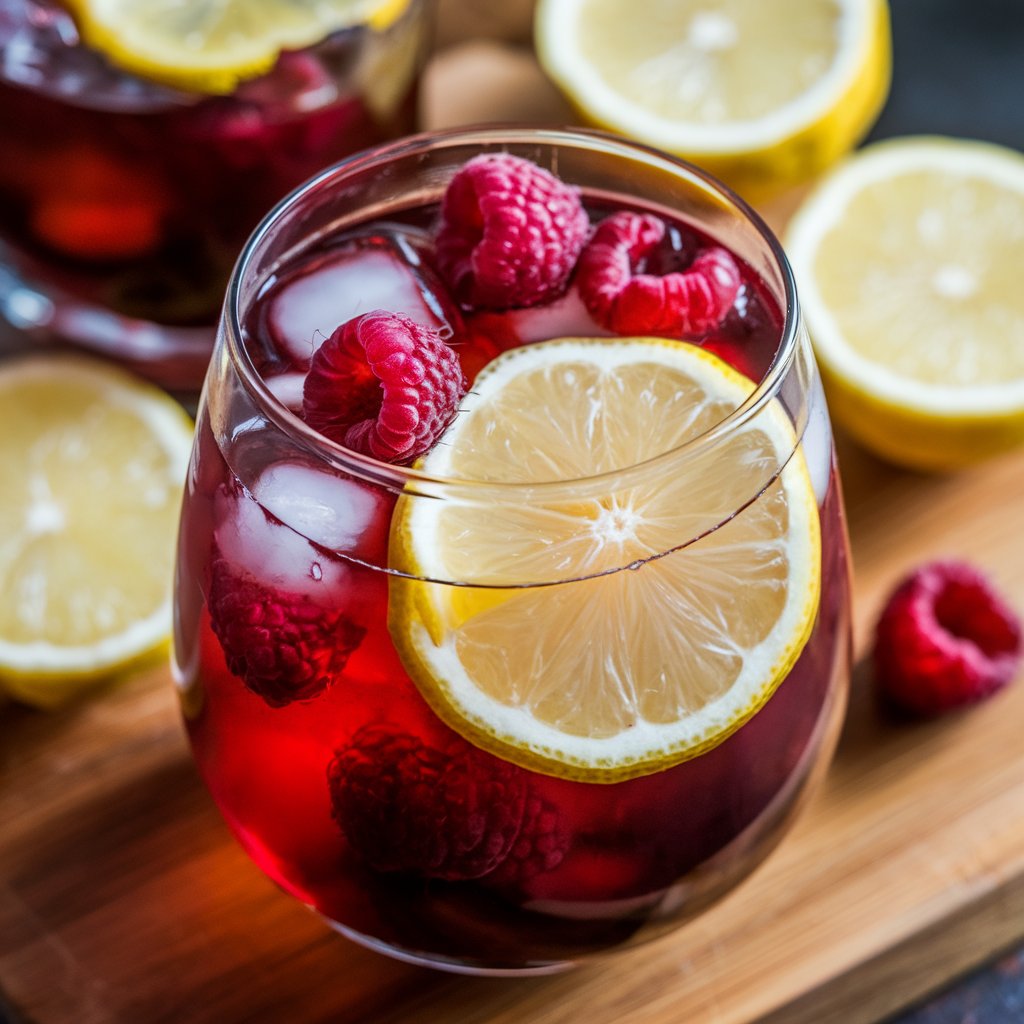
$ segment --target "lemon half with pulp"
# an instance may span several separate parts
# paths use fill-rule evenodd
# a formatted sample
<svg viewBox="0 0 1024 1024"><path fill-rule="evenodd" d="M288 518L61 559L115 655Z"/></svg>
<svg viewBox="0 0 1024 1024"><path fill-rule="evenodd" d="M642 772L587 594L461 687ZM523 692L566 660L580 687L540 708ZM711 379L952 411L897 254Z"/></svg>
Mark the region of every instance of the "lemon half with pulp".
<svg viewBox="0 0 1024 1024"><path fill-rule="evenodd" d="M159 651L166 643L171 627L170 599L174 538L192 435L192 424L182 409L157 388L98 361L69 357L29 357L8 362L0 370L0 398L4 427L0 434L0 476L6 482L0 517L0 690L33 705L52 708L78 693L87 684Z"/></svg>
<svg viewBox="0 0 1024 1024"><path fill-rule="evenodd" d="M1024 261L1024 156L993 144L916 136L873 144L840 165L812 192L791 222L784 242L798 280L802 304L835 420L865 445L891 461L926 470L955 469L1024 443L1024 293L1019 280Z"/></svg>
<svg viewBox="0 0 1024 1024"><path fill-rule="evenodd" d="M869 129L887 96L891 66L888 8L883 0L539 0L534 27L539 61L587 123L622 134L697 163L744 193L758 198L817 173L850 149Z"/></svg>
<svg viewBox="0 0 1024 1024"><path fill-rule="evenodd" d="M554 339L499 355L477 378L457 418L421 464L430 475L521 484L605 476L548 499L538 490L533 501L443 501L408 495L399 498L392 529L392 561L416 579L393 577L389 626L404 665L430 705L456 732L516 764L565 778L611 783L665 768L712 748L751 717L784 679L809 637L816 615L820 586L820 532L815 495L789 419L775 399L708 451L620 477L617 472L668 452L710 429L746 401L755 386L713 355L683 342L633 339ZM484 585L453 587L445 579Z"/></svg>

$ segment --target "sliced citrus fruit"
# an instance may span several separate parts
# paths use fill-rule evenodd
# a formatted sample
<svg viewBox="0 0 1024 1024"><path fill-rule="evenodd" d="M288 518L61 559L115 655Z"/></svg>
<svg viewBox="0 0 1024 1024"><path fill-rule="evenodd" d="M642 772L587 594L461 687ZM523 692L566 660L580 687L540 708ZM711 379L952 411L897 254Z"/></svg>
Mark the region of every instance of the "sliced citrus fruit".
<svg viewBox="0 0 1024 1024"><path fill-rule="evenodd" d="M1024 156L989 144L923 137L889 141L868 147L831 173L807 199L789 226L785 242L799 283L801 300L828 392L834 418L868 447L892 461L924 469L947 469L965 465L1024 442L1024 299L1018 276L1024 261Z"/></svg>
<svg viewBox="0 0 1024 1024"><path fill-rule="evenodd" d="M403 14L410 0L183 0L66 0L86 42L131 73L182 89L214 94L231 92L239 82L270 70L282 50L305 48L344 28L363 23L376 30L383 30Z"/></svg>
<svg viewBox="0 0 1024 1024"><path fill-rule="evenodd" d="M455 731L511 761L555 776L610 783L669 767L716 745L755 713L785 677L810 635L820 595L820 539L816 499L789 420L776 399L694 457L639 465L704 433L745 402L755 386L716 357L692 345L658 339L570 340L541 342L500 355L477 378L460 414L421 464L426 472L462 479L531 483L576 479L556 500L537 490L531 503L401 497L393 521L392 546L395 564L421 579L392 579L390 628L404 665L430 705ZM487 584L455 587L443 580Z"/></svg>
<svg viewBox="0 0 1024 1024"><path fill-rule="evenodd" d="M884 103L890 79L891 49L886 0L688 0L539 0L535 23L536 47L541 64L587 123L615 131L700 164L736 188L758 197L809 177L833 163L865 134Z"/></svg>
<svg viewBox="0 0 1024 1024"><path fill-rule="evenodd" d="M171 631L170 586L175 528L192 436L191 422L179 406L157 389L99 361L67 356L22 358L0 367L0 405L4 410L4 429L0 434L0 476L6 483L0 514L0 661L0 689L21 700L42 707L57 706L92 682L161 649Z"/></svg>

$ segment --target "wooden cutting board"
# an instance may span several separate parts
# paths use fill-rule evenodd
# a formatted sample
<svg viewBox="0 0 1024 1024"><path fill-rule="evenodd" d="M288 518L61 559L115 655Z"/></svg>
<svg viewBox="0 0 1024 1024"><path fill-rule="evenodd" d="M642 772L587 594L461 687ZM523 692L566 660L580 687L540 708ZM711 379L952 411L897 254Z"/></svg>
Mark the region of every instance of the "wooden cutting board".
<svg viewBox="0 0 1024 1024"><path fill-rule="evenodd" d="M874 1022L1024 935L1024 682L967 714L924 725L888 719L873 700L869 666L858 664L850 712L834 766L796 828L756 875L705 917L658 943L557 977L521 981L457 978L399 964L350 944L266 880L233 842L191 766L166 669L156 668L63 713L47 716L11 706L0 708L0 991L14 1013L32 1024L267 1024L454 1022L461 1024L675 1024L679 1022L814 1024ZM1018 608L1024 609L1024 452L952 477L924 477L888 468L839 438L854 556L858 653L863 651L885 593L910 565L936 557L967 557L988 570ZM560 120L562 111L525 56L476 43L435 64L427 83L426 119L433 125L502 117ZM466 90L481 68L492 87Z"/></svg>
<svg viewBox="0 0 1024 1024"><path fill-rule="evenodd" d="M926 725L892 721L874 704L868 667L859 665L846 729L827 781L792 833L755 876L701 920L648 947L554 978L504 981L455 978L393 962L348 943L265 879L232 841L191 767L168 674L159 667L56 717L10 707L0 711L0 987L17 1012L36 1024L174 1024L254 1022L377 1024L444 1021L471 1024L674 1024L684 1021L860 1024L878 1019L1024 934L1024 747L1020 744L1024 682L969 713ZM964 556L987 568L1019 608L1024 606L1024 552L1019 533L1024 500L1024 453L951 478L917 476L885 467L849 444L840 444L855 561L858 650L862 649L884 594L906 567L935 556Z"/></svg>

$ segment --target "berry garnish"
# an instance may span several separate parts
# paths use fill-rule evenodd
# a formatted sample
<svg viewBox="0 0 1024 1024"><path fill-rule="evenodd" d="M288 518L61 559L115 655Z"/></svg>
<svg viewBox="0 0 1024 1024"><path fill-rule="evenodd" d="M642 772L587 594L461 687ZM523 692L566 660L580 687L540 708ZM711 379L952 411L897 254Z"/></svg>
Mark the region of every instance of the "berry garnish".
<svg viewBox="0 0 1024 1024"><path fill-rule="evenodd" d="M436 249L439 270L461 302L473 308L504 309L536 305L562 293L588 235L589 221L577 191L532 162L506 154L486 154L471 159L454 175L443 197Z"/></svg>
<svg viewBox="0 0 1024 1024"><path fill-rule="evenodd" d="M664 222L652 215L620 211L601 221L579 259L576 281L588 312L606 328L621 335L667 334L676 336L703 334L717 327L731 309L741 286L740 270L731 254L717 245L702 249L685 270L656 274L658 250L667 233Z"/></svg>
<svg viewBox="0 0 1024 1024"><path fill-rule="evenodd" d="M444 341L439 332L401 315L377 310L350 320L336 329L314 354L304 387L303 412L306 422L326 436L352 449L389 462L409 462L429 450L453 418L468 385L454 350Z"/></svg>
<svg viewBox="0 0 1024 1024"><path fill-rule="evenodd" d="M361 727L347 746L339 750L327 769L333 816L351 846L373 869L389 872L405 872L452 881L481 877L504 862L519 835L524 815L527 786L523 771L482 752L456 736L448 739L442 748L425 745L419 738L380 723Z"/></svg>
<svg viewBox="0 0 1024 1024"><path fill-rule="evenodd" d="M515 885L524 883L540 874L554 869L564 860L569 848L569 833L557 808L545 799L531 792L527 797L521 830L507 857L489 876L488 881L501 886Z"/></svg>
<svg viewBox="0 0 1024 1024"><path fill-rule="evenodd" d="M1022 637L1020 620L980 573L971 566L953 561L925 565L903 581L890 598L877 624L874 657L878 682L884 693L906 710L922 715L934 715L981 700L1003 687L1013 676L1021 657Z"/></svg>
<svg viewBox="0 0 1024 1024"><path fill-rule="evenodd" d="M318 696L343 672L349 658L361 642L366 630L349 619L341 610L325 608L301 594L281 592L245 576L219 555L212 562L208 604L212 629L221 644L229 670L270 706L276 708Z"/></svg>

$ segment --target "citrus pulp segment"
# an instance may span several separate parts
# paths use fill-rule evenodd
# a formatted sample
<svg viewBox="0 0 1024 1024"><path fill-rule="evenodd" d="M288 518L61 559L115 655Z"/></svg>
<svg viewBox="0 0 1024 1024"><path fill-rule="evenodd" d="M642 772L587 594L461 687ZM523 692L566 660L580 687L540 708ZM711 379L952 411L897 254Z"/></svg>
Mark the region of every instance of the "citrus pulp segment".
<svg viewBox="0 0 1024 1024"><path fill-rule="evenodd" d="M405 11L409 0L222 0L216 3L197 0L67 0L87 43L129 72L179 88L213 94L231 92L239 82L270 70L282 50L299 49L315 44L332 33L361 23L382 31Z"/></svg>
<svg viewBox="0 0 1024 1024"><path fill-rule="evenodd" d="M5 481L5 500L0 506L0 587L6 599L0 606L0 690L38 706L54 706L77 692L83 683L110 673L162 647L170 631L171 561L180 495L191 444L192 424L178 405L155 388L104 364L76 357L30 358L11 361L0 370L0 400L6 424L0 438L0 474Z"/></svg>
<svg viewBox="0 0 1024 1024"><path fill-rule="evenodd" d="M708 448L616 482L617 474L705 434L747 401L755 385L697 346L657 339L563 339L538 343L500 355L477 377L459 415L420 467L431 475L540 486L530 501L439 501L404 495L397 504L392 533L392 562L411 576L392 578L390 630L406 668L431 706L453 729L510 761L561 777L608 783L660 770L714 747L756 712L789 672L814 627L820 584L820 539L816 499L789 418L775 399ZM580 480L572 495L544 498L543 483ZM583 479L606 473L607 485L595 491Z"/></svg>
<svg viewBox="0 0 1024 1024"><path fill-rule="evenodd" d="M539 0L535 23L536 46L542 66L587 121L694 161L742 191L762 195L815 174L835 161L866 133L884 102L890 80L891 52L887 4L879 0L689 0Z"/></svg>
<svg viewBox="0 0 1024 1024"><path fill-rule="evenodd" d="M894 461L925 469L955 468L1024 442L1024 295L1017 280L1024 256L1024 156L993 145L936 138L912 138L875 143L836 169L809 196L787 229L786 247L798 279L802 303L836 420L871 449Z"/></svg>

